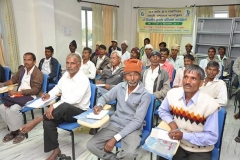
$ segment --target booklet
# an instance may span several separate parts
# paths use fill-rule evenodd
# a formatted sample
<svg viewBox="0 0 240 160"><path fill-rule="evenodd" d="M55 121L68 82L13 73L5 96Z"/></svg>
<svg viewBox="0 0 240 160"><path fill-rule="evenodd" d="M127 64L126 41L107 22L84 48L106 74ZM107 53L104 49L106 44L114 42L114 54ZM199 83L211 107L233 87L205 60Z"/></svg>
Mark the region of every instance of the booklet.
<svg viewBox="0 0 240 160"><path fill-rule="evenodd" d="M53 96L55 97L51 97L47 100L43 101L41 97L39 98L37 98L27 103L25 106L32 108L39 108L44 107L51 103L52 101L57 99L59 97Z"/></svg>
<svg viewBox="0 0 240 160"><path fill-rule="evenodd" d="M109 111L107 110L101 110L101 111L98 115L94 114L94 112L89 113L87 116L87 118L93 119L97 119L97 120L101 119L107 115Z"/></svg>
<svg viewBox="0 0 240 160"><path fill-rule="evenodd" d="M172 159L172 158L175 154L179 146L180 142L177 140L173 140L169 138L168 133L169 128L160 128L156 127L158 128L152 128L151 134L149 136L146 140L144 146L143 144L142 148L159 156L163 157L167 159ZM167 123L162 121L161 123L162 123ZM163 125L166 126L165 124Z"/></svg>

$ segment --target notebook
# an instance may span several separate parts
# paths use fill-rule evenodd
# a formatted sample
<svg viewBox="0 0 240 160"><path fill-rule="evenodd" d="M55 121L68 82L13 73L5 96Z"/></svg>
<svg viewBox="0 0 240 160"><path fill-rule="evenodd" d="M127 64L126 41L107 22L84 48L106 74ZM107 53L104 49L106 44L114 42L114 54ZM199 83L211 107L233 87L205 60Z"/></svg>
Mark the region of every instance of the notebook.
<svg viewBox="0 0 240 160"><path fill-rule="evenodd" d="M109 111L107 110L101 110L101 112L97 115L92 112L87 115L87 118L92 119L99 119L97 120L101 119L107 115Z"/></svg>

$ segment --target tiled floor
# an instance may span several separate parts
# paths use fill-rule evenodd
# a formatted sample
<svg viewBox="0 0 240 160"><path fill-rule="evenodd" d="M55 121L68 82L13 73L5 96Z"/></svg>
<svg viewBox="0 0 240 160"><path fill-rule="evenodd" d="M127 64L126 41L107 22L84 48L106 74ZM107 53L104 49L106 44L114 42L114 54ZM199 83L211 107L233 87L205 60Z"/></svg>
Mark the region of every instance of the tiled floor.
<svg viewBox="0 0 240 160"><path fill-rule="evenodd" d="M47 158L50 153L43 153L43 134L42 123L41 123L29 133L29 138L24 140L21 144L16 145L11 142L5 143L0 142L0 160L42 160ZM240 143L236 143L234 140L240 127L240 120L235 121L233 117L234 111L233 101L229 101L227 108L226 106L227 112L227 116L224 133L222 147L221 156L221 160L239 160L240 158ZM86 142L92 137L88 134L88 129L85 128L80 131L75 131L75 137L76 159L79 160L97 160L97 157L93 155L86 150ZM63 153L67 155L71 156L71 139L69 133L65 131L59 129L59 139L60 147ZM150 160L150 154L146 151L140 149L139 153L138 160ZM6 126L0 118L0 136L1 138L8 133ZM35 116L41 116L41 111L39 110L34 110ZM27 113L28 119L29 121L31 118L30 113Z"/></svg>

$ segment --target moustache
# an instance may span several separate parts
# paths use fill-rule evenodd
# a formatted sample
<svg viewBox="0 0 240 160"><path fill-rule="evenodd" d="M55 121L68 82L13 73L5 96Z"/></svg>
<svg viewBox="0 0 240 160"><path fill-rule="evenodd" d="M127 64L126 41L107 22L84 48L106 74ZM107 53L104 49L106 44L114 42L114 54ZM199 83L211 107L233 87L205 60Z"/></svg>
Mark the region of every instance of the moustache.
<svg viewBox="0 0 240 160"><path fill-rule="evenodd" d="M193 87L189 84L185 84L184 86L188 87L186 86L191 87Z"/></svg>

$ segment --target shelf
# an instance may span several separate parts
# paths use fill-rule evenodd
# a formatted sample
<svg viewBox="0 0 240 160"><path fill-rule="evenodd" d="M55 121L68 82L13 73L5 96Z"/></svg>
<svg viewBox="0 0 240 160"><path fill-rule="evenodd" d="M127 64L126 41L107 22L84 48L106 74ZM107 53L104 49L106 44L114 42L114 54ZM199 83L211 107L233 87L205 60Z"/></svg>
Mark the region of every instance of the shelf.
<svg viewBox="0 0 240 160"><path fill-rule="evenodd" d="M205 43L207 44L201 43L196 43L196 45L201 46L214 46L212 47L216 46L220 47L221 46L228 47L228 44L211 44Z"/></svg>
<svg viewBox="0 0 240 160"><path fill-rule="evenodd" d="M240 48L240 44L235 44L230 47L239 48Z"/></svg>
<svg viewBox="0 0 240 160"><path fill-rule="evenodd" d="M208 57L207 53L196 53L197 57L202 58Z"/></svg>
<svg viewBox="0 0 240 160"><path fill-rule="evenodd" d="M212 36L212 34L217 35L230 35L230 32L222 32L208 31L198 31L197 34L209 34L207 35L211 34Z"/></svg>
<svg viewBox="0 0 240 160"><path fill-rule="evenodd" d="M240 31L235 31L232 33L236 34L240 34Z"/></svg>

